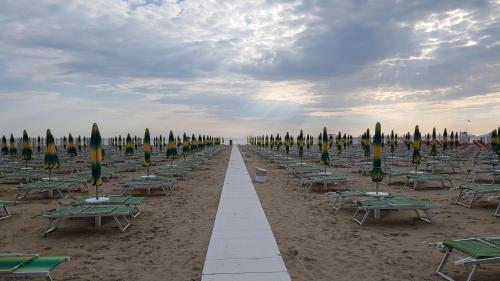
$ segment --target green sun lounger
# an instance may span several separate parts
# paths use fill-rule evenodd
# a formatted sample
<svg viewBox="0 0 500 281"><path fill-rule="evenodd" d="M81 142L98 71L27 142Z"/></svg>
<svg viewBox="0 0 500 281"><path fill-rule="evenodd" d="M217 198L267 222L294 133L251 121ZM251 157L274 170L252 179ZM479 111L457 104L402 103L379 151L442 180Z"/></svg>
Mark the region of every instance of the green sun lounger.
<svg viewBox="0 0 500 281"><path fill-rule="evenodd" d="M86 200L94 197L81 197L73 198L70 204L74 206L89 205L95 206L96 205L113 205L132 206L136 206L144 202L145 197L141 197L128 195L106 195L110 199L101 203L88 203ZM139 210L133 214L133 218L137 217L141 213Z"/></svg>
<svg viewBox="0 0 500 281"><path fill-rule="evenodd" d="M12 206L16 204L16 202L14 201L9 201L1 200L0 198L0 208L2 208L3 209L5 214L2 216L0 216L0 220L6 219L7 218L11 216L11 214L7 208L8 206Z"/></svg>
<svg viewBox="0 0 500 281"><path fill-rule="evenodd" d="M447 175L443 174L439 174L419 173L410 173L406 175L407 179L406 184L405 182L404 188L406 188L415 191L419 183L421 183L433 181L438 181L441 183L442 187L453 188L454 186L451 177ZM413 182L413 186L409 187L409 182ZM445 182L447 182L451 185L447 186L445 185Z"/></svg>
<svg viewBox="0 0 500 281"><path fill-rule="evenodd" d="M51 276L50 272L61 264L70 260L70 257L46 257L30 254L0 254L0 278L11 279L23 279L44 278L48 281L53 280Z"/></svg>
<svg viewBox="0 0 500 281"><path fill-rule="evenodd" d="M323 184L323 189L326 189L327 185L330 184L343 184L344 186L349 182L350 178L345 176L340 175L328 174L318 175L320 174L316 175L305 178L302 179L301 184L305 189L306 191L310 191L311 188L313 184L320 183L318 184Z"/></svg>
<svg viewBox="0 0 500 281"><path fill-rule="evenodd" d="M439 243L446 252L435 273L449 281L454 281L454 279L443 272L444 267L454 249L466 255L466 257L461 257L455 264L467 266L472 266L471 270L468 275L467 281L473 281L474 275L481 265L490 264L500 264L500 237L487 237L483 238L472 238L457 240L450 240Z"/></svg>
<svg viewBox="0 0 500 281"><path fill-rule="evenodd" d="M332 206L335 211L340 210L343 206L353 207L357 206L357 198L375 197L382 198L382 196L378 195L374 195L374 192L360 191L356 191L349 190L345 191L341 191L329 192L325 194L332 197L333 197L334 201ZM389 198L393 196L392 194L388 193L389 194L383 198Z"/></svg>
<svg viewBox="0 0 500 281"><path fill-rule="evenodd" d="M153 189L159 189L163 191L165 195L169 195L174 186L175 181L177 180L173 177L167 176L161 176L155 175L157 176L148 176L150 177L145 176L133 178L119 183L118 184L122 189L122 195L124 195L127 191L132 190L137 190L139 189L146 190L149 195Z"/></svg>
<svg viewBox="0 0 500 281"><path fill-rule="evenodd" d="M115 221L121 231L125 232L130 225L130 222L127 218L127 216L134 217L137 212L139 212L138 207L131 205L127 206L119 205L102 205L100 206L80 206L61 209L55 209L45 212L42 216L49 219L49 223L45 231L44 236L56 230L59 224L63 220L73 218L95 218L96 226L100 226L102 217L112 217Z"/></svg>
<svg viewBox="0 0 500 281"><path fill-rule="evenodd" d="M496 196L500 195L500 184L476 184L472 185L467 185L459 187L460 191L458 197L457 195L456 204L469 208L471 208L474 201L478 200L487 195L496 195Z"/></svg>
<svg viewBox="0 0 500 281"><path fill-rule="evenodd" d="M358 201L356 210L353 216L353 220L362 226L364 224L367 218L372 211L379 214L383 210L414 210L418 218L431 224L431 220L430 209L440 207L432 203L432 201L427 200L404 198L387 198L383 199L373 199Z"/></svg>
<svg viewBox="0 0 500 281"><path fill-rule="evenodd" d="M48 181L43 180L20 185L16 187L16 199L21 199L26 198L33 192L47 192L49 197L53 197L53 192L56 191L62 198L66 198L70 196L70 192L69 188L71 185L71 183L62 182L58 181Z"/></svg>

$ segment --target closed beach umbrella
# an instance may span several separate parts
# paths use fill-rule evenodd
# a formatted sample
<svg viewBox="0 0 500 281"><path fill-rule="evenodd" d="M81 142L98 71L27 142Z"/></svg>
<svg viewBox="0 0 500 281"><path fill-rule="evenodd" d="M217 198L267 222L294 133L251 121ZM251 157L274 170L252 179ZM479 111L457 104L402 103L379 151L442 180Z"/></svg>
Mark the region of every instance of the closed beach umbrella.
<svg viewBox="0 0 500 281"><path fill-rule="evenodd" d="M2 155L7 155L9 154L9 150L7 144L7 140L4 134L2 137L2 146L1 151Z"/></svg>
<svg viewBox="0 0 500 281"><path fill-rule="evenodd" d="M175 139L172 131L170 130L168 139L167 152L167 158L171 160L171 165L172 163L174 158L176 158L177 154L177 148Z"/></svg>
<svg viewBox="0 0 500 281"><path fill-rule="evenodd" d="M299 156L301 160L301 164L302 163L304 154L304 138L303 131L301 128L299 135L297 139L299 152Z"/></svg>
<svg viewBox="0 0 500 281"><path fill-rule="evenodd" d="M322 134L320 133L318 137L318 146L319 152L322 152L323 146L322 147L323 140L326 140L326 142L328 141L327 137L323 138Z"/></svg>
<svg viewBox="0 0 500 281"><path fill-rule="evenodd" d="M286 132L285 139L285 149L287 156L288 159L288 156L290 148L290 137L289 132Z"/></svg>
<svg viewBox="0 0 500 281"><path fill-rule="evenodd" d="M144 162L143 166L147 168L147 176L149 176L149 169L151 162L151 157L152 149L150 141L150 133L148 128L146 128L143 142L144 158L145 159Z"/></svg>
<svg viewBox="0 0 500 281"><path fill-rule="evenodd" d="M191 151L193 151L197 150L197 142L195 134L192 134L191 141Z"/></svg>
<svg viewBox="0 0 500 281"><path fill-rule="evenodd" d="M430 155L433 156L437 156L437 152L436 139L436 130L437 129L433 128L432 136L432 140L431 145L432 145Z"/></svg>
<svg viewBox="0 0 500 281"><path fill-rule="evenodd" d="M336 139L336 144L338 153L340 154L342 149L342 135L340 131L339 131L337 136Z"/></svg>
<svg viewBox="0 0 500 281"><path fill-rule="evenodd" d="M372 182L376 182L376 191L378 195L378 186L380 182L382 182L384 175L381 167L382 159L382 143L381 126L379 122L376 123L376 124L374 140L373 147L374 147L373 152L373 168L371 174L372 178Z"/></svg>
<svg viewBox="0 0 500 281"><path fill-rule="evenodd" d="M77 143L78 151L81 152L82 150L82 142L80 134L77 139Z"/></svg>
<svg viewBox="0 0 500 281"><path fill-rule="evenodd" d="M443 137L443 151L444 155L446 155L446 151L448 147L448 135L446 127L444 130Z"/></svg>
<svg viewBox="0 0 500 281"><path fill-rule="evenodd" d="M182 151L184 158L186 157L187 153L189 153L190 148L188 140L188 138L185 132L183 133L182 146Z"/></svg>
<svg viewBox="0 0 500 281"><path fill-rule="evenodd" d="M21 150L23 159L24 161L25 159L26 169L28 165L28 161L32 159L32 152L33 154L31 143L27 133L25 129L23 132L23 133L22 152Z"/></svg>
<svg viewBox="0 0 500 281"><path fill-rule="evenodd" d="M98 191L98 187L102 185L101 171L102 165L102 141L100 133L98 127L95 122L92 127L90 142L90 155L92 175L92 183L96 188L96 200L99 200Z"/></svg>
<svg viewBox="0 0 500 281"><path fill-rule="evenodd" d="M37 153L39 154L41 150L41 139L39 135L37 138Z"/></svg>
<svg viewBox="0 0 500 281"><path fill-rule="evenodd" d="M17 148L14 136L11 134L9 142L9 154L11 157L15 157L17 154Z"/></svg>
<svg viewBox="0 0 500 281"><path fill-rule="evenodd" d="M393 130L391 130L390 139L390 145L391 157L394 157L395 143L395 135Z"/></svg>
<svg viewBox="0 0 500 281"><path fill-rule="evenodd" d="M126 156L130 156L134 155L134 146L131 138L130 133L128 133L126 139L126 148L125 152Z"/></svg>
<svg viewBox="0 0 500 281"><path fill-rule="evenodd" d="M417 171L418 167L418 166L421 162L420 150L421 148L421 135L419 130L419 126L417 125L415 128L414 136L413 137L413 152L412 163L415 164L415 171Z"/></svg>
<svg viewBox="0 0 500 281"><path fill-rule="evenodd" d="M321 165L324 165L325 172L326 174L326 166L330 165L330 159L328 149L328 136L326 127L323 128L322 141L322 152L320 162Z"/></svg>
<svg viewBox="0 0 500 281"><path fill-rule="evenodd" d="M74 139L71 133L70 132L68 139L68 147L67 152L68 156L73 157L77 156L77 151L76 146L74 142Z"/></svg>
<svg viewBox="0 0 500 281"><path fill-rule="evenodd" d="M44 167L49 170L49 181L51 178L51 174L53 169L56 169L60 167L60 164L59 159L57 154L57 150L54 139L53 135L51 133L50 129L47 129L46 136L46 150L44 162Z"/></svg>

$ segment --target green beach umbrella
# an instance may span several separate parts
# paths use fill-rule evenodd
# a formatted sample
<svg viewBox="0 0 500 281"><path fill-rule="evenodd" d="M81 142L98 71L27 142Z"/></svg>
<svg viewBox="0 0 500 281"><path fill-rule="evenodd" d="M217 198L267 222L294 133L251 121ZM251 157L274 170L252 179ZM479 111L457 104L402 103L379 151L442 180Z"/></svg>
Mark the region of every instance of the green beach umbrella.
<svg viewBox="0 0 500 281"><path fill-rule="evenodd" d="M330 159L328 149L329 148L328 143L328 136L326 127L323 128L322 140L321 145L322 143L322 152L320 162L321 165L323 165L325 170L324 171L326 175L326 166L330 165Z"/></svg>
<svg viewBox="0 0 500 281"><path fill-rule="evenodd" d="M431 145L432 145L430 153L431 156L437 156L436 135L436 130L434 126L432 134L432 140Z"/></svg>
<svg viewBox="0 0 500 281"><path fill-rule="evenodd" d="M29 162L32 158L32 152L33 154L31 143L27 133L26 130L23 130L22 149L21 153L22 153L23 160L25 160L25 166L27 169L28 165L28 160Z"/></svg>
<svg viewBox="0 0 500 281"><path fill-rule="evenodd" d="M191 139L191 151L195 151L197 148L197 142L195 134L193 132Z"/></svg>
<svg viewBox="0 0 500 281"><path fill-rule="evenodd" d="M415 128L414 136L413 137L413 141L412 146L413 144L413 152L412 163L415 164L415 171L417 171L418 167L418 166L421 162L420 150L421 148L421 135L419 130L419 126L417 125Z"/></svg>
<svg viewBox="0 0 500 281"><path fill-rule="evenodd" d="M37 153L39 154L41 151L41 139L39 135L37 138Z"/></svg>
<svg viewBox="0 0 500 281"><path fill-rule="evenodd" d="M395 145L395 135L393 130L391 130L390 139L390 147L391 155L392 159L394 157Z"/></svg>
<svg viewBox="0 0 500 281"><path fill-rule="evenodd" d="M68 147L67 152L68 156L73 157L77 156L77 151L76 146L74 142L74 139L71 133L70 132L68 139Z"/></svg>
<svg viewBox="0 0 500 281"><path fill-rule="evenodd" d="M278 154L279 156L279 153L281 145L281 140L278 132L275 139L275 142Z"/></svg>
<svg viewBox="0 0 500 281"><path fill-rule="evenodd" d="M340 131L339 131L337 136L336 138L336 142L337 150L340 155L341 152L343 143L342 140L342 135Z"/></svg>
<svg viewBox="0 0 500 281"><path fill-rule="evenodd" d="M151 157L152 149L150 141L150 133L148 128L146 128L143 142L144 158L144 162L143 166L147 168L147 176L149 176L149 169L151 162Z"/></svg>
<svg viewBox="0 0 500 281"><path fill-rule="evenodd" d="M458 132L455 132L455 140L454 140L455 142L455 146L458 147L459 145L459 141Z"/></svg>
<svg viewBox="0 0 500 281"><path fill-rule="evenodd" d="M44 167L49 170L49 179L51 178L51 174L53 169L56 169L60 167L60 164L59 159L57 154L57 150L54 139L53 135L51 133L50 129L47 129L46 136L46 150L44 162Z"/></svg>
<svg viewBox="0 0 500 281"><path fill-rule="evenodd" d="M138 148L138 139L136 135L135 135L133 139L134 147L135 150L139 149Z"/></svg>
<svg viewBox="0 0 500 281"><path fill-rule="evenodd" d="M492 147L493 152L496 153L498 144L498 138L497 129L494 129L491 133L491 138L490 142Z"/></svg>
<svg viewBox="0 0 500 281"><path fill-rule="evenodd" d="M174 157L175 159L177 155L177 148L176 143L172 130L170 130L168 139L167 152L167 158L171 160L171 166L173 162Z"/></svg>
<svg viewBox="0 0 500 281"><path fill-rule="evenodd" d="M11 157L15 157L17 154L17 146L13 134L11 134L9 142L9 154Z"/></svg>
<svg viewBox="0 0 500 281"><path fill-rule="evenodd" d="M320 133L318 137L318 146L319 152L322 152L323 147L322 143L323 145L323 140L326 140L327 142L327 137L323 138L322 134Z"/></svg>
<svg viewBox="0 0 500 281"><path fill-rule="evenodd" d="M297 139L299 152L299 156L301 160L301 164L302 163L304 154L304 138L303 131L301 128L299 135Z"/></svg>
<svg viewBox="0 0 500 281"><path fill-rule="evenodd" d="M329 149L332 149L334 141L333 142L333 137L331 134L329 137Z"/></svg>
<svg viewBox="0 0 500 281"><path fill-rule="evenodd" d="M7 155L9 154L9 150L7 144L7 140L4 134L2 137L2 143L1 154L3 155Z"/></svg>
<svg viewBox="0 0 500 281"><path fill-rule="evenodd" d="M342 139L342 143L345 151L345 148L346 150L348 144L347 137L346 133L345 132Z"/></svg>
<svg viewBox="0 0 500 281"><path fill-rule="evenodd" d="M98 187L102 185L101 171L102 165L102 141L100 133L97 124L93 122L90 141L90 157L91 163L92 179L92 183L96 188L96 200L99 200L98 191Z"/></svg>
<svg viewBox="0 0 500 281"><path fill-rule="evenodd" d="M63 136L63 149L66 150L67 146L67 141L66 136Z"/></svg>
<svg viewBox="0 0 500 281"><path fill-rule="evenodd" d="M267 134L265 137L265 148L268 149L269 147L269 137Z"/></svg>
<svg viewBox="0 0 500 281"><path fill-rule="evenodd" d="M270 140L270 147L271 151L272 151L275 145L275 140L272 134L271 133Z"/></svg>
<svg viewBox="0 0 500 281"><path fill-rule="evenodd" d="M128 133L126 139L126 148L125 152L126 156L130 156L134 155L134 146L131 138L130 133Z"/></svg>
<svg viewBox="0 0 500 281"><path fill-rule="evenodd" d="M203 148L203 140L201 135L199 133L197 144L197 148L198 150L202 150Z"/></svg>
<svg viewBox="0 0 500 281"><path fill-rule="evenodd" d="M454 139L454 133L455 132L451 131L449 144L451 145L449 146L453 148L455 144Z"/></svg>
<svg viewBox="0 0 500 281"><path fill-rule="evenodd" d="M290 136L288 130L285 135L285 149L287 156L288 159L288 156L290 148Z"/></svg>
<svg viewBox="0 0 500 281"><path fill-rule="evenodd" d="M446 151L448 147L448 135L446 127L444 130L443 137L443 151L444 155L446 155Z"/></svg>
<svg viewBox="0 0 500 281"><path fill-rule="evenodd" d="M308 151L310 148L310 138L309 134L307 134L306 139L306 147Z"/></svg>
<svg viewBox="0 0 500 281"><path fill-rule="evenodd" d="M394 144L396 148L398 145L398 135L396 132L394 139Z"/></svg>
<svg viewBox="0 0 500 281"><path fill-rule="evenodd" d="M190 147L189 145L188 138L185 132L183 133L182 144L182 152L185 159L186 156L189 152Z"/></svg>
<svg viewBox="0 0 500 281"><path fill-rule="evenodd" d="M373 168L371 172L372 182L376 182L376 192L378 195L379 187L379 183L383 181L384 174L381 167L382 161L382 143L381 126L379 122L377 122L376 125L373 145L374 149L373 150Z"/></svg>
<svg viewBox="0 0 500 281"><path fill-rule="evenodd" d="M82 142L80 134L77 139L77 143L78 151L81 152L82 150Z"/></svg>

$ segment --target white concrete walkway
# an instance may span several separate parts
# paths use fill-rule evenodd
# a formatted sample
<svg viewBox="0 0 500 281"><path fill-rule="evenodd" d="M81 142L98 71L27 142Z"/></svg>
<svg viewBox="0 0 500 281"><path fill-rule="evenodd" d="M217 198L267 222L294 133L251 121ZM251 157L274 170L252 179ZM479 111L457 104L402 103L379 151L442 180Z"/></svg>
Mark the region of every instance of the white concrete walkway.
<svg viewBox="0 0 500 281"><path fill-rule="evenodd" d="M203 270L202 281L291 281L281 256L272 232L238 148L233 146L212 234Z"/></svg>

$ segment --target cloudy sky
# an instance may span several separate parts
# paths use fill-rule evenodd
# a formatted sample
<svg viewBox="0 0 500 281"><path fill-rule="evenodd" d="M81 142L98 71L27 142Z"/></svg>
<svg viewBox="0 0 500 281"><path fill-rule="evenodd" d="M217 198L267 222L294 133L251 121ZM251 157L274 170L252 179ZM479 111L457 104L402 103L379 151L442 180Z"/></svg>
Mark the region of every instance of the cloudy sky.
<svg viewBox="0 0 500 281"><path fill-rule="evenodd" d="M467 0L376 1L294 0L179 0L175 1L147 0L36 0L5 0L0 7L0 133L19 133L25 128L32 134L41 134L49 127L58 135L70 133L89 134L92 121L98 122L104 136L130 132L140 134L148 126L155 135L169 130L208 133L233 137L303 128L316 135L324 125L333 131L347 131L356 135L379 120L385 130L409 131L418 123L425 132L436 126L438 130L465 130L465 120L470 118L469 133L484 133L499 125L500 115L500 0L481 1Z"/></svg>

